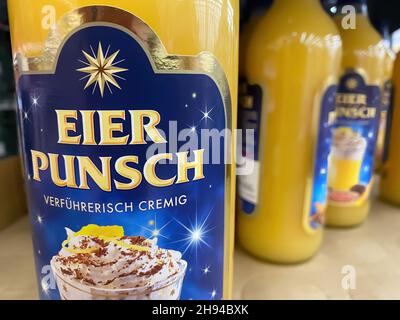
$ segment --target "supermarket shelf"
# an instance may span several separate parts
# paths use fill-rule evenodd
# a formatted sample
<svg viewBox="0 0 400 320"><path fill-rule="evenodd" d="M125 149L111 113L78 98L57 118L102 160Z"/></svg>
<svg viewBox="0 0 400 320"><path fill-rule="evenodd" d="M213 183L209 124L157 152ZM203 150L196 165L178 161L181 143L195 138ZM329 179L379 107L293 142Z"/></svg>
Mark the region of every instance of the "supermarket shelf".
<svg viewBox="0 0 400 320"><path fill-rule="evenodd" d="M377 202L373 206L371 215L367 222L357 229L345 230L327 230L323 247L319 254L312 260L302 265L285 267L267 264L254 260L238 249L236 253L235 288L235 297L241 299L362 299L400 299L400 234L399 230L400 222L400 209ZM344 266L351 266L355 268L356 274L356 290L343 290L342 285L343 276L342 271Z"/></svg>
<svg viewBox="0 0 400 320"><path fill-rule="evenodd" d="M400 233L398 227L400 223L400 209L376 202L373 207L371 217L362 227L351 230L327 230L324 245L320 253L312 260L304 264L296 266L280 266L263 263L252 258L239 249L236 252L234 299L400 299ZM0 299L37 299L37 292L30 233L29 222L26 217L0 233ZM342 288L342 268L347 265L354 266L357 273L356 290L347 291Z"/></svg>
<svg viewBox="0 0 400 320"><path fill-rule="evenodd" d="M28 218L23 218L11 226L0 233L0 299L37 299L37 286L34 265L34 261L29 223Z"/></svg>

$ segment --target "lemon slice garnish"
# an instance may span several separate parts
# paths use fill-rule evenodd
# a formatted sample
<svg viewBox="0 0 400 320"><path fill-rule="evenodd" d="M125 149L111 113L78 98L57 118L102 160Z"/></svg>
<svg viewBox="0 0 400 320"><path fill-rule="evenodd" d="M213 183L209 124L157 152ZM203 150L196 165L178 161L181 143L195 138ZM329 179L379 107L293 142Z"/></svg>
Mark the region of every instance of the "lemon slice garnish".
<svg viewBox="0 0 400 320"><path fill-rule="evenodd" d="M84 236L95 237L99 238L103 237L110 238L120 238L124 237L124 231L123 227L119 226L100 226L92 224L82 228L81 230L75 233L75 236L83 235Z"/></svg>
<svg viewBox="0 0 400 320"><path fill-rule="evenodd" d="M92 224L84 227L79 231L73 234L76 236L83 236L94 237L100 239L104 241L113 243L123 248L144 252L150 252L151 248L145 246L129 244L124 242L120 240L124 235L124 229L119 226L107 226L105 227ZM70 235L67 240L62 243L62 246L67 252L75 254L88 254L94 252L99 249L95 247L83 249L74 249L69 247L69 243L71 239Z"/></svg>

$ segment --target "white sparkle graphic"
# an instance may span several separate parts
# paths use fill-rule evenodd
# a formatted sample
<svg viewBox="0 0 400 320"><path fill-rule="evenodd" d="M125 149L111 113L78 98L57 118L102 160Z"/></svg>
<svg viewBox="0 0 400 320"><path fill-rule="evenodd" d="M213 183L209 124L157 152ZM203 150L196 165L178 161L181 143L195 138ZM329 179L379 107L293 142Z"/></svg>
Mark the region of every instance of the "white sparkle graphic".
<svg viewBox="0 0 400 320"><path fill-rule="evenodd" d="M326 168L322 168L324 169L321 169L320 173L321 175L325 175L327 173L327 169Z"/></svg>
<svg viewBox="0 0 400 320"><path fill-rule="evenodd" d="M202 240L202 230L200 229L196 229L191 231L191 237L193 242L197 242L201 240Z"/></svg>
<svg viewBox="0 0 400 320"><path fill-rule="evenodd" d="M33 96L32 99L32 106L35 107L39 106L39 102L37 101L39 101L39 97L37 97Z"/></svg>
<svg viewBox="0 0 400 320"><path fill-rule="evenodd" d="M197 129L197 126L194 121L191 125L187 124L187 128L189 129L190 133L196 133Z"/></svg>
<svg viewBox="0 0 400 320"><path fill-rule="evenodd" d="M23 114L24 121L25 120L29 120L29 117L28 112L25 111Z"/></svg>
<svg viewBox="0 0 400 320"><path fill-rule="evenodd" d="M43 224L43 216L42 218L39 214L37 217L37 221L39 224Z"/></svg>
<svg viewBox="0 0 400 320"><path fill-rule="evenodd" d="M208 120L213 120L210 115L212 111L215 108L213 108L210 110L208 110L207 106L205 110L206 111L201 111L201 112L203 116L201 120L201 121L204 120L205 120L206 124Z"/></svg>
<svg viewBox="0 0 400 320"><path fill-rule="evenodd" d="M188 104L185 104L185 108L188 108Z"/></svg>
<svg viewBox="0 0 400 320"><path fill-rule="evenodd" d="M163 229L164 229L169 225L171 221L167 222L166 224L161 227L158 227L157 224L157 220L155 216L153 227L154 226L153 230L143 226L142 227L142 228L151 234L151 238L156 238L160 237L168 239L168 237L162 234Z"/></svg>
<svg viewBox="0 0 400 320"><path fill-rule="evenodd" d="M211 299L214 299L216 296L217 295L217 291L215 290L214 289L211 293Z"/></svg>
<svg viewBox="0 0 400 320"><path fill-rule="evenodd" d="M368 135L368 137L372 139L374 137L374 133L373 132L369 132Z"/></svg>
<svg viewBox="0 0 400 320"><path fill-rule="evenodd" d="M195 99L197 98L197 93L195 92L193 93L192 94L192 98Z"/></svg>
<svg viewBox="0 0 400 320"><path fill-rule="evenodd" d="M188 126L188 129L191 134L192 134L196 133L197 129L198 128L194 125L190 125L192 126Z"/></svg>
<svg viewBox="0 0 400 320"><path fill-rule="evenodd" d="M365 166L364 169L365 172L369 172L370 168L369 166Z"/></svg>
<svg viewBox="0 0 400 320"><path fill-rule="evenodd" d="M194 248L197 256L197 251L200 246L204 245L210 248L212 247L207 243L206 238L207 234L213 229L208 229L207 222L213 210L210 211L205 219L201 222L198 221L197 212L196 208L196 216L194 224L192 222L188 227L180 221L176 219L174 220L178 223L187 231L186 237L182 239L174 242L176 243L183 242L185 247L182 253L184 255L189 249Z"/></svg>
<svg viewBox="0 0 400 320"><path fill-rule="evenodd" d="M210 268L211 267L207 266L203 269L202 270L203 275L206 275L211 272Z"/></svg>

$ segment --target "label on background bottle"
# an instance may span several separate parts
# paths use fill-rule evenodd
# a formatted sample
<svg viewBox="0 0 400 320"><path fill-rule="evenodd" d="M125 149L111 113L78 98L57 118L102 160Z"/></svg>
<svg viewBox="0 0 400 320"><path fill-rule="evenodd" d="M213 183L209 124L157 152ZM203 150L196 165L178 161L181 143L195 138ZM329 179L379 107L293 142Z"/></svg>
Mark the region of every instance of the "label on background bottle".
<svg viewBox="0 0 400 320"><path fill-rule="evenodd" d="M254 213L259 202L260 167L260 144L262 104L262 90L260 86L256 85L249 85L245 79L241 79L239 89L238 128L242 130L242 144L241 149L242 153L240 166L243 168L249 168L250 172L238 176L238 193L241 209L244 213L249 215ZM254 139L249 140L246 130L252 130Z"/></svg>
<svg viewBox="0 0 400 320"><path fill-rule="evenodd" d="M389 80L384 83L382 94L382 101L380 117L379 126L379 130L377 142L376 153L376 166L380 167L385 160L386 139L387 135L387 130L390 129L390 125L389 121L392 104L393 85L391 80Z"/></svg>
<svg viewBox="0 0 400 320"><path fill-rule="evenodd" d="M243 167L253 168L251 174L241 175L238 176L238 193L241 209L246 214L253 215L259 202L260 166L261 129L262 107L262 90L260 86L256 85L249 85L246 80L242 79L239 88L240 93L239 102L239 128L242 129L242 155ZM332 85L325 90L321 100L320 111L320 117L317 124L318 129L315 133L317 138L317 142L315 148L315 156L313 176L310 186L308 204L306 208L305 222L307 230L316 230L324 224L327 201L327 175L328 159L331 143L331 132L333 121L335 117L335 97L337 90L337 86ZM254 130L254 140L246 141L246 130Z"/></svg>
<svg viewBox="0 0 400 320"><path fill-rule="evenodd" d="M134 300L221 299L224 285L225 227L226 206L229 188L226 182L226 165L223 140L217 150L214 144L208 148L197 147L184 152L184 145L201 130L216 130L220 132L230 127L228 115L231 109L228 90L222 92L213 75L197 70L183 70L178 66L201 66L199 61L179 61L179 59L201 59L196 57L167 56L160 41L148 26L129 13L112 11L111 17L120 17L131 30L109 23L96 22L79 28L60 46L54 71L22 74L18 83L18 92L21 103L20 115L31 217L32 217L37 270L43 299L130 299ZM211 160L214 152L219 152L221 158L217 164L207 162L206 153ZM185 130L184 139L177 142L175 129L180 133ZM95 11L104 19L107 8ZM138 34L148 37L149 43L138 38Z"/></svg>
<svg viewBox="0 0 400 320"><path fill-rule="evenodd" d="M395 89L392 81L388 81L385 85L384 89L386 93L385 96L389 100L383 99L383 107L386 111L386 114L383 116L385 120L383 129L380 130L384 130L383 134L383 138L384 142L383 143L382 162L384 163L388 160L389 154L389 149L391 137L392 122L393 118ZM381 127L383 121L381 119Z"/></svg>
<svg viewBox="0 0 400 320"><path fill-rule="evenodd" d="M311 203L311 207L310 212L306 211L307 226L307 230L315 230L323 226L325 222L325 216L327 204L327 189L328 167L328 158L331 146L332 138L332 124L334 123L335 115L335 96L337 92L337 85L331 85L326 89L322 98L320 110L319 126L317 140L314 168L314 174L312 182Z"/></svg>
<svg viewBox="0 0 400 320"><path fill-rule="evenodd" d="M337 120L334 127L332 148L329 160L329 197L330 205L351 207L363 205L368 199L371 191L374 168L374 160L379 124L379 120L381 109L381 91L379 86L368 85L362 75L354 71L348 71L341 79L336 100L336 112Z"/></svg>

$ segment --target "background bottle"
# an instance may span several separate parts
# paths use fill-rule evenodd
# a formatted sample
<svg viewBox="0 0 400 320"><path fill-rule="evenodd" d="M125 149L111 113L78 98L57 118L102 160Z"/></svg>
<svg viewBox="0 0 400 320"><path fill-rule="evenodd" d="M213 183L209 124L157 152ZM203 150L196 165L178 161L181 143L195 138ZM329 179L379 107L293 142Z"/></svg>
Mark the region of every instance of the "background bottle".
<svg viewBox="0 0 400 320"><path fill-rule="evenodd" d="M14 91L14 80L12 74L12 65L11 50L6 5L6 0L0 0L0 204L0 229L5 227L26 213L25 202L25 196L23 188L23 183L20 159L18 155L17 132L16 109L16 103Z"/></svg>
<svg viewBox="0 0 400 320"><path fill-rule="evenodd" d="M297 1L293 0L275 1L267 13L259 22L250 37L246 51L245 72L248 82L246 99L241 99L239 110L239 126L243 129L255 129L255 145L248 144L243 153L244 163L254 169L250 175L239 176L238 197L238 238L243 248L259 258L280 263L297 263L308 259L314 255L320 246L322 235L322 225L326 201L326 168L330 141L329 118L334 110L335 84L340 65L341 43L335 24L324 11L318 0Z"/></svg>
<svg viewBox="0 0 400 320"><path fill-rule="evenodd" d="M396 56L394 51L392 49L392 35L391 31L395 24L396 19L392 19L393 12L399 11L395 2L388 1L384 3L380 3L377 1L370 1L368 5L370 9L370 19L376 30L381 34L385 44L386 50L385 61L384 78L382 90L382 106L380 116L380 120L378 137L376 151L375 168L377 173L379 173L382 167L385 155L386 136L390 128L388 128L388 118L390 118L392 112L393 96L393 85L392 81L393 69Z"/></svg>
<svg viewBox="0 0 400 320"><path fill-rule="evenodd" d="M256 28L258 23L263 17L268 9L271 5L272 1L270 0L253 0L250 2L248 2L243 10L242 19L242 23L240 37L240 44L239 51L240 49L239 60L239 74L241 77L245 77L245 61L247 60L246 56L248 45L249 40L252 34ZM252 52L249 52L250 57L251 56Z"/></svg>
<svg viewBox="0 0 400 320"><path fill-rule="evenodd" d="M395 90L393 109L393 115L391 118L391 128L387 137L387 149L385 153L386 154L381 173L380 192L380 196L383 200L396 205L400 205L400 150L399 146L400 132L400 95L396 89L396 88L400 88L400 56L398 55L395 63L394 70L393 82Z"/></svg>
<svg viewBox="0 0 400 320"><path fill-rule="evenodd" d="M366 1L360 0L339 0L335 19L341 34L343 45L342 77L340 81L336 104L336 110L337 120L335 124L334 134L329 170L329 204L327 214L327 222L329 226L340 227L350 227L362 223L367 217L370 206L370 194L373 183L374 157L378 132L381 103L381 88L383 87L385 59L385 46L381 37L371 24L368 17Z"/></svg>

